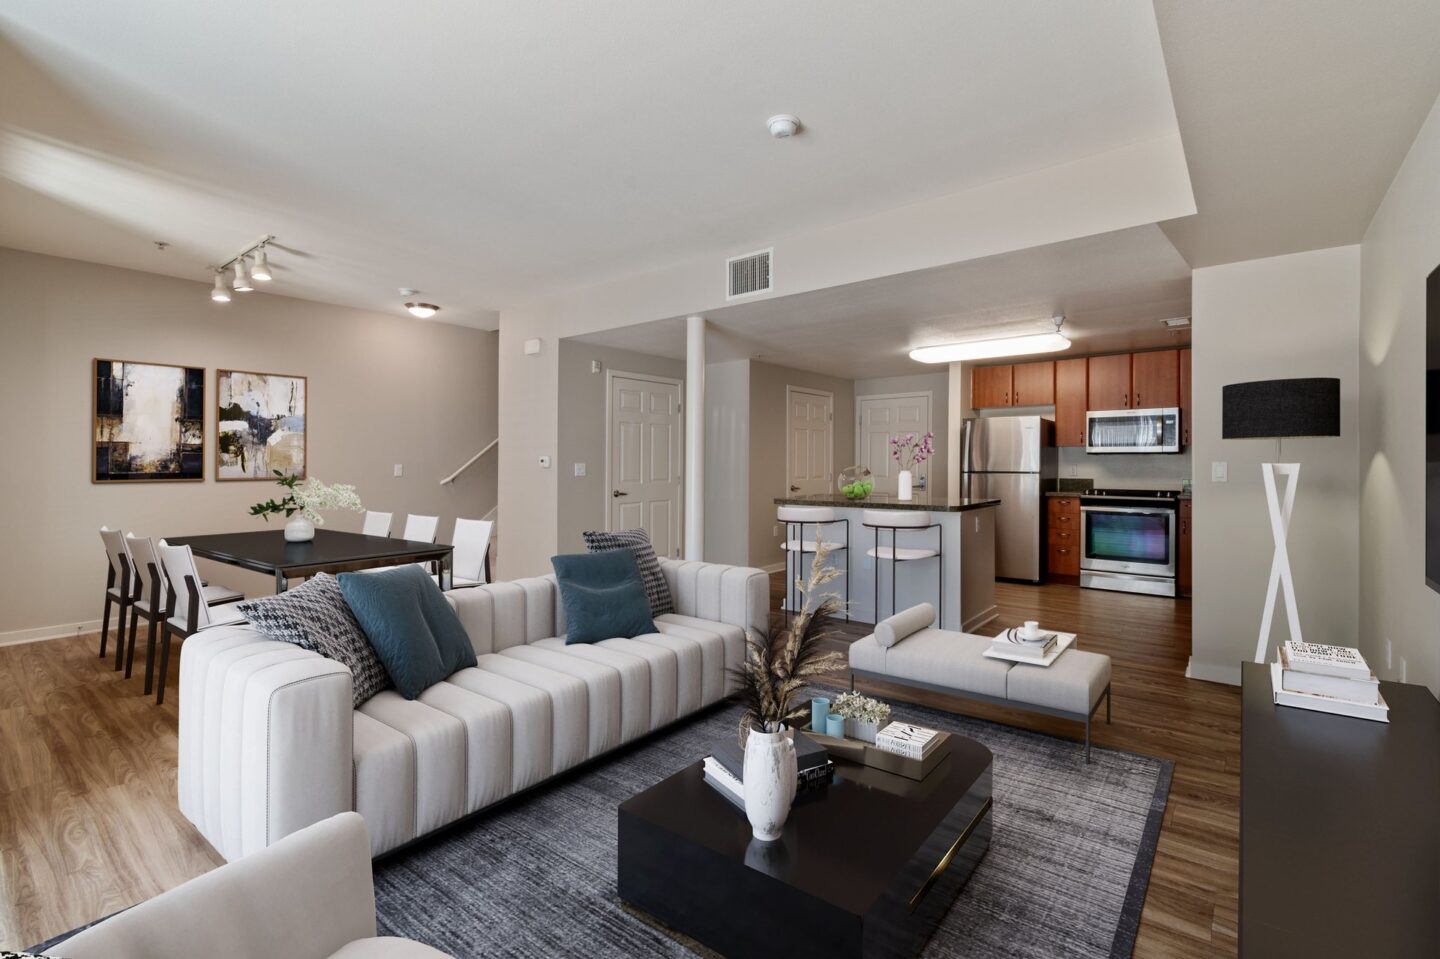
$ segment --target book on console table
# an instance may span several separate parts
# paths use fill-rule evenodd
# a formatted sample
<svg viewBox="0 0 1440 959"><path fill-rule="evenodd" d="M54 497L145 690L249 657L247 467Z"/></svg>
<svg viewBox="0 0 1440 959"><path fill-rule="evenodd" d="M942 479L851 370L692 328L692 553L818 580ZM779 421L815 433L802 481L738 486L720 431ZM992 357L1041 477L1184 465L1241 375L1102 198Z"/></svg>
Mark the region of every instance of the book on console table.
<svg viewBox="0 0 1440 959"><path fill-rule="evenodd" d="M1018 628L1009 628L994 638L991 648L1010 656L1022 656L1039 661L1054 651L1058 641L1058 634L1051 632L1043 633L1033 639L1026 639Z"/></svg>
<svg viewBox="0 0 1440 959"><path fill-rule="evenodd" d="M1285 668L1298 672L1364 681L1373 678L1371 669L1358 649L1331 645L1292 641L1284 642L1281 649Z"/></svg>
<svg viewBox="0 0 1440 959"><path fill-rule="evenodd" d="M1294 668L1290 663L1286 650L1282 645L1279 654L1282 670L1282 686L1285 691L1325 696L1368 706L1376 706L1380 703L1379 682L1372 672L1365 678L1346 678L1323 673L1309 672Z"/></svg>
<svg viewBox="0 0 1440 959"><path fill-rule="evenodd" d="M703 779L725 798L740 809L744 810L744 789L741 777L734 775L714 756L706 756L703 762ZM814 766L797 773L797 801L808 794L829 785L833 777L833 764L827 758L822 765Z"/></svg>
<svg viewBox="0 0 1440 959"><path fill-rule="evenodd" d="M824 747L808 736L796 731L793 739L797 762L797 770L803 783L806 778L807 771L828 765L829 757ZM738 781L743 780L744 750L734 738L728 737L716 745L712 754L714 759L722 766Z"/></svg>
<svg viewBox="0 0 1440 959"><path fill-rule="evenodd" d="M1270 665L1274 704L1388 723L1389 708L1382 696L1377 695L1378 703L1371 705L1325 695L1287 690L1284 686L1285 669L1278 659Z"/></svg>
<svg viewBox="0 0 1440 959"><path fill-rule="evenodd" d="M923 760L932 754L942 741L939 731L912 724L896 721L889 724L877 734L875 745L878 749L912 759Z"/></svg>

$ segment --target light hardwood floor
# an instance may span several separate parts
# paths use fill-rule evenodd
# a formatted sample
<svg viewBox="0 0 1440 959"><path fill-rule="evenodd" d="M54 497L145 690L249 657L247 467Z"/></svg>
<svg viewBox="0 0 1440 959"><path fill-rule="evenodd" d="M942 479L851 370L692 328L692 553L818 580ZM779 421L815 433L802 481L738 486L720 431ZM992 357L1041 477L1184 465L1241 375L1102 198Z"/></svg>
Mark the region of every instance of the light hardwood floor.
<svg viewBox="0 0 1440 959"><path fill-rule="evenodd" d="M91 636L0 648L0 948L22 948L152 896L222 862L177 810L175 800L177 701L173 686L163 708L141 694L140 668L129 682L97 657L98 638ZM1078 632L1084 647L1113 657L1114 723L1096 726L1096 743L1175 760L1175 774L1135 952L1136 957L1234 956L1238 876L1239 690L1182 678L1189 647L1189 602L1054 587L998 586L1001 623L1037 618L1048 626ZM1074 738L1078 727L1072 724L878 685L871 690ZM841 630L837 645L866 632Z"/></svg>

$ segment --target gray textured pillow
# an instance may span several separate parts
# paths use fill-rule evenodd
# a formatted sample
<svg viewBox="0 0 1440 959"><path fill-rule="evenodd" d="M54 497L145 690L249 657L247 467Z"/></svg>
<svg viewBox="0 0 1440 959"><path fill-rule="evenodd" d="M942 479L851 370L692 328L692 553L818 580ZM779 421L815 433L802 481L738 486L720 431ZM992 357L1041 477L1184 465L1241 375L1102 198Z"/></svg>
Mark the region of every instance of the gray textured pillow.
<svg viewBox="0 0 1440 959"><path fill-rule="evenodd" d="M652 617L674 612L673 599L667 582L647 533L643 528L614 532L587 531L583 534L588 551L592 553L604 552L619 549L629 549L633 552L642 581Z"/></svg>
<svg viewBox="0 0 1440 959"><path fill-rule="evenodd" d="M336 577L320 572L297 588L276 595L242 603L238 607L253 626L270 639L290 643L318 653L348 667L352 674L353 705L357 708L380 691L390 688L393 683L345 599Z"/></svg>
<svg viewBox="0 0 1440 959"><path fill-rule="evenodd" d="M928 603L921 603L882 620L874 626L874 635L877 643L883 647L889 648L909 636L931 625L936 616L935 607Z"/></svg>

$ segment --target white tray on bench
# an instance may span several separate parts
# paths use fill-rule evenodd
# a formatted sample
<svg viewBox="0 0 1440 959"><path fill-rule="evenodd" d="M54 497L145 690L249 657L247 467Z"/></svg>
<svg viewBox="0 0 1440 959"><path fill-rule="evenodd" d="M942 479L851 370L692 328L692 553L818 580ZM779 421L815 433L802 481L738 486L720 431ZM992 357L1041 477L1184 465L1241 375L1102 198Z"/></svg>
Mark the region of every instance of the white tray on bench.
<svg viewBox="0 0 1440 959"><path fill-rule="evenodd" d="M1057 641L1054 649L1040 660L1020 653L1010 653L994 648L987 649L983 655L987 658L1002 660L1025 665L1048 667L1067 649L1076 643L1077 638L1076 634L1056 632Z"/></svg>

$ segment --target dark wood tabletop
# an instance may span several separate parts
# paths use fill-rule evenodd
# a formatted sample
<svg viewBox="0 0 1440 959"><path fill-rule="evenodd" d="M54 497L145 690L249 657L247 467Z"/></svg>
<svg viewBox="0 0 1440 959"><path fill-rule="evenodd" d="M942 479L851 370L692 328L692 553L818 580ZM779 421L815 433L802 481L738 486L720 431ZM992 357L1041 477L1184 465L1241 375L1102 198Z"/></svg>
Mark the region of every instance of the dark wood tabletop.
<svg viewBox="0 0 1440 959"><path fill-rule="evenodd" d="M1381 692L1389 707L1389 724L1274 705L1269 667L1246 662L1243 669L1241 796L1240 955L1252 959L1355 957L1389 959L1440 956L1440 704L1425 687L1382 681Z"/></svg>
<svg viewBox="0 0 1440 959"><path fill-rule="evenodd" d="M429 543L321 529L316 530L314 540L307 542L287 542L282 529L166 538L171 545L189 545L195 556L253 571L276 576L277 591L283 591L287 579L323 572L335 573L417 562L437 562L448 568L453 547L448 544Z"/></svg>

